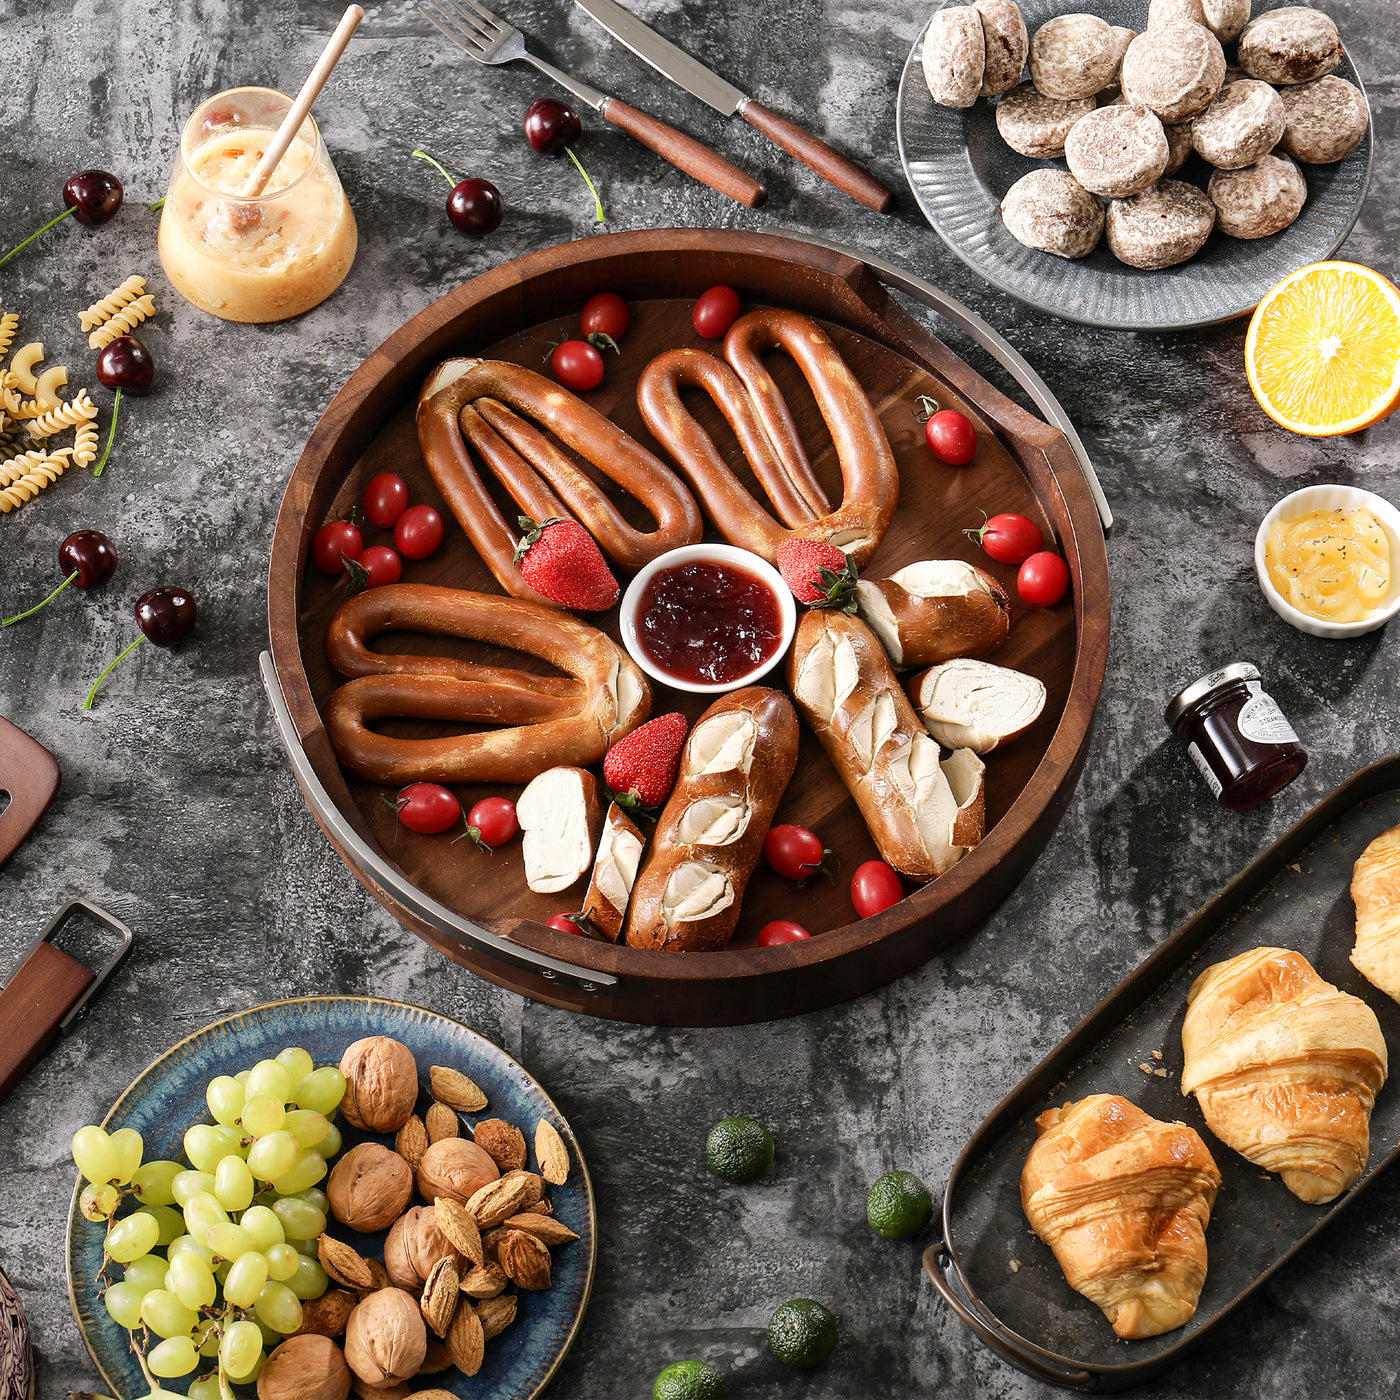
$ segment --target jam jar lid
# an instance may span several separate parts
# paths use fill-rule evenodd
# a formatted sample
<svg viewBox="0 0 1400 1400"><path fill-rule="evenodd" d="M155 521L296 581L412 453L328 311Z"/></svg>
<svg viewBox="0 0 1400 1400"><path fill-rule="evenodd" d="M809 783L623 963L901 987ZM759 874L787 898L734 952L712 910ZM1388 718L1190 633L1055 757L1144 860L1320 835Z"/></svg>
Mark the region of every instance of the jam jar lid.
<svg viewBox="0 0 1400 1400"><path fill-rule="evenodd" d="M1165 712L1165 722L1174 732L1180 720L1191 708L1211 694L1229 684L1241 681L1256 681L1260 679L1260 672L1252 663L1238 662L1224 666L1204 675L1181 690L1169 703Z"/></svg>

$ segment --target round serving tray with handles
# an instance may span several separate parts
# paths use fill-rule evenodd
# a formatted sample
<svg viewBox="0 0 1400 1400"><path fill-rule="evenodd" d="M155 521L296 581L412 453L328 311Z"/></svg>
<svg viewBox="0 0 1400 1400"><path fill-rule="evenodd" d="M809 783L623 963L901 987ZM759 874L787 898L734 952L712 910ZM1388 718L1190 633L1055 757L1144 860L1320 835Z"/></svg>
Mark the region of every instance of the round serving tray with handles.
<svg viewBox="0 0 1400 1400"><path fill-rule="evenodd" d="M737 1024L804 1012L885 984L960 938L1009 893L1048 841L1078 780L1101 687L1108 645L1110 598L1104 533L1112 518L1068 419L1030 367L978 317L894 265L801 238L710 229L678 229L603 235L518 258L453 290L395 332L350 378L325 411L295 467L277 520L269 574L270 651L261 666L275 718L306 801L349 868L401 923L477 974L540 1001L596 1015L651 1024ZM839 853L844 873L799 889L761 865L749 885L735 941L716 953L659 953L565 935L545 927L549 915L577 907L582 888L547 898L527 890L517 843L488 856L466 842L414 835L398 824L388 788L350 778L338 766L319 713L339 681L324 657L322 637L344 587L308 565L310 538L323 521L349 514L372 475L391 468L450 521L447 542L431 560L407 563L404 580L496 593L499 587L442 504L416 444L414 410L418 387L437 362L462 353L502 358L540 369L550 343L577 333L579 309L595 292L614 290L632 306L632 325L589 402L653 450L635 402L636 377L655 354L681 344L720 349L695 333L690 314L696 296L716 283L734 286L746 306L777 305L812 315L828 327L881 417L901 471L901 505L867 576L880 577L920 558L962 558L990 569L1013 594L1013 631L994 659L1038 676L1048 685L1047 709L1029 733L987 757L987 837L950 872L878 915L861 921L849 902L849 874L876 851L857 810L813 735L803 732L796 771L776 819L811 826ZM961 532L1006 509L1032 514L1070 565L1071 596L1054 609L1028 609L1015 597L1014 570L991 562ZM988 349L1056 427L1032 415L983 378L904 310L891 287L929 304ZM921 394L969 414L979 431L979 455L967 469L943 467L928 452L913 407ZM830 496L841 497L834 452L810 392L792 362L775 355L769 362ZM537 659L445 638L395 635L391 646L540 669ZM816 936L805 942L757 948L757 930L777 917L798 920ZM706 699L656 686L652 714L679 709L694 721ZM691 405L737 470L743 459L709 403ZM406 737L451 731L405 719L383 727ZM476 784L458 789L464 805L492 792L517 797L518 789ZM616 611L587 618L617 637ZM645 521L643 508L622 497L619 508Z"/></svg>

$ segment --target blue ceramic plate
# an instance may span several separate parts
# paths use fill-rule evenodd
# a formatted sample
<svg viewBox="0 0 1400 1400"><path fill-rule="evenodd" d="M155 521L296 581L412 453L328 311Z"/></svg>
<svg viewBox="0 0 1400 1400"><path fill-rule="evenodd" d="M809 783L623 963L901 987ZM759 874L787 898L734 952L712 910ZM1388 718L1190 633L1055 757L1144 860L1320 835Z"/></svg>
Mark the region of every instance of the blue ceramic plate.
<svg viewBox="0 0 1400 1400"><path fill-rule="evenodd" d="M897 139L907 179L925 217L955 254L997 288L1064 319L1114 329L1163 331L1211 324L1250 312L1270 289L1296 268L1330 258L1345 240L1360 213L1370 176L1374 132L1369 129L1358 148L1338 164L1300 166L1310 192L1298 220L1275 236L1257 240L1238 240L1215 231L1195 258L1165 270L1135 269L1116 260L1104 239L1087 258L1072 261L1023 246L1008 233L1000 218L1000 202L1015 180L1039 167L1065 169L1063 161L1034 160L1010 150L996 130L994 99L981 99L971 108L959 111L934 104L922 75L922 32L904 66L897 102ZM1140 33L1145 28L1149 0L1018 0L1030 33L1056 14L1087 11ZM1193 154L1175 178L1204 187L1211 168ZM1361 79L1346 55L1335 74L1361 87ZM1254 15L1294 0L1254 0ZM1226 45L1227 61L1234 62L1235 45Z"/></svg>
<svg viewBox="0 0 1400 1400"><path fill-rule="evenodd" d="M590 1296L596 1257L596 1214L591 1184L578 1143L567 1122L536 1081L510 1057L475 1032L437 1013L401 1003L362 997L320 997L269 1003L216 1023L192 1035L154 1062L120 1097L103 1123L110 1130L128 1126L142 1133L148 1158L179 1159L184 1131L195 1121L211 1122L204 1100L205 1085L218 1074L233 1074L294 1044L304 1047L318 1064L337 1063L349 1043L370 1035L386 1035L404 1042L414 1053L425 1086L429 1066L438 1064L460 1069L480 1086L490 1100L481 1117L500 1117L519 1126L530 1143L537 1120L546 1116L560 1132L572 1158L567 1184L548 1188L556 1216L579 1235L579 1241L553 1249L552 1287L546 1291L520 1291L516 1322L487 1346L481 1372L469 1379L452 1370L423 1381L472 1400L531 1400L545 1388L575 1338ZM77 1209L78 1182L69 1212L67 1268L70 1297L80 1332L109 1391L123 1400L148 1391L125 1331L109 1318L94 1280L102 1264L103 1228L85 1221ZM382 1258L383 1236L359 1236L333 1225L334 1232L364 1253ZM346 1147L370 1137L342 1124ZM164 1383L182 1393L186 1381Z"/></svg>

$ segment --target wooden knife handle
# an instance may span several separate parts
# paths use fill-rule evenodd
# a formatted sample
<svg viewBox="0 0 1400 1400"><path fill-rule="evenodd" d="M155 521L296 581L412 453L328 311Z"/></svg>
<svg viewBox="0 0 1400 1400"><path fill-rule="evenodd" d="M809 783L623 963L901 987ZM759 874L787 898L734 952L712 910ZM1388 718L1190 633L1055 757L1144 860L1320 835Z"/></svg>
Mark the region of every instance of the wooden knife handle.
<svg viewBox="0 0 1400 1400"><path fill-rule="evenodd" d="M0 1025L5 1028L0 1040L0 1100L6 1097L56 1038L60 1023L94 979L94 972L47 941L38 945L0 993Z"/></svg>
<svg viewBox="0 0 1400 1400"><path fill-rule="evenodd" d="M863 168L802 127L750 98L740 106L739 113L747 122L836 188L877 212L886 213L894 206L895 195Z"/></svg>
<svg viewBox="0 0 1400 1400"><path fill-rule="evenodd" d="M640 143L676 167L717 191L746 206L756 208L767 200L767 189L745 171L702 143L645 112L631 106L611 96L601 108L601 114Z"/></svg>
<svg viewBox="0 0 1400 1400"><path fill-rule="evenodd" d="M59 790L60 774L58 763L49 751L12 723L0 716L0 792L9 792L10 802L0 815L0 866L9 858L41 819Z"/></svg>

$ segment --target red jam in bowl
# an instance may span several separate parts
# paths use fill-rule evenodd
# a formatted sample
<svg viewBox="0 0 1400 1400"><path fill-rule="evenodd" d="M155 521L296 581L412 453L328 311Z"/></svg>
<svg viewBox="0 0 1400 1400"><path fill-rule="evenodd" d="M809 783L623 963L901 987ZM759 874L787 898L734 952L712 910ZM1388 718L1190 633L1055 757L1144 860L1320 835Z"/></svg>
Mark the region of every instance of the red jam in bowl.
<svg viewBox="0 0 1400 1400"><path fill-rule="evenodd" d="M778 601L768 583L742 568L729 563L695 560L660 570L646 583L637 612L636 631L641 649L657 670L691 684L724 685L750 674L774 656L782 641L782 619Z"/></svg>

